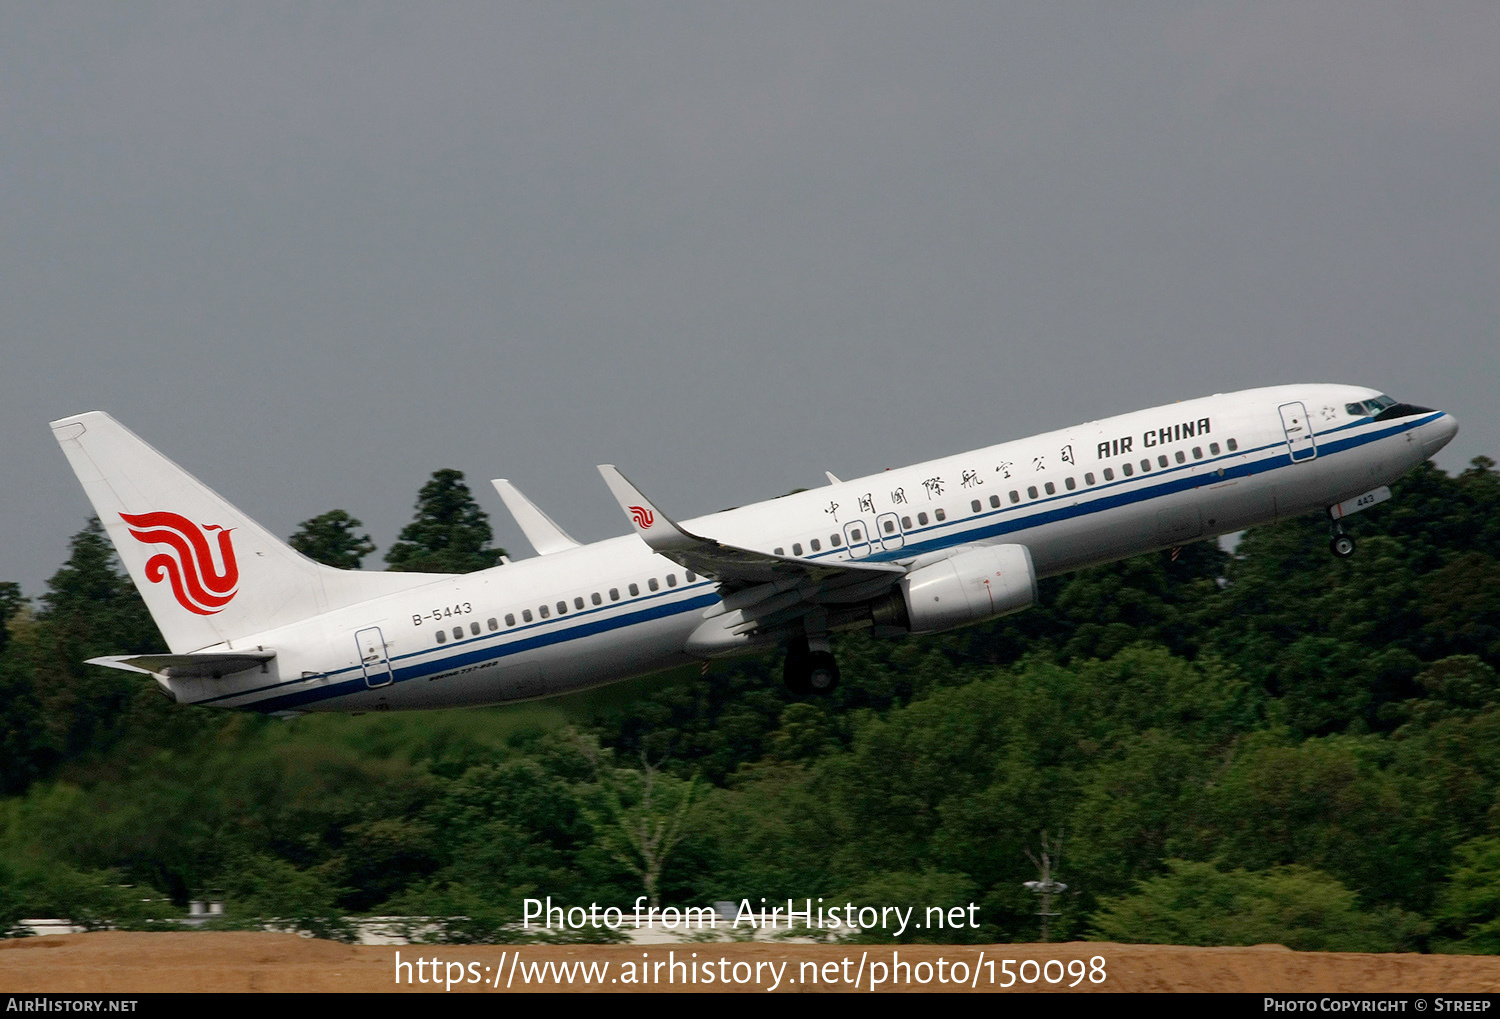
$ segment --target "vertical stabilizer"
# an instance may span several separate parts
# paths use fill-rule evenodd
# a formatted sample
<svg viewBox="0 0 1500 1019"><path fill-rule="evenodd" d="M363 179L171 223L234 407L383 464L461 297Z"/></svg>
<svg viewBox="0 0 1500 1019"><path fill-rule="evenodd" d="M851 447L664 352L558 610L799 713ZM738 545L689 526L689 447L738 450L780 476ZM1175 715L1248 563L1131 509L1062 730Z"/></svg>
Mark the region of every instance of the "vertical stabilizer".
<svg viewBox="0 0 1500 1019"><path fill-rule="evenodd" d="M105 413L93 412L52 422L51 427L172 652L180 654L237 640L338 608L442 579L436 575L343 571L324 566L302 556Z"/></svg>

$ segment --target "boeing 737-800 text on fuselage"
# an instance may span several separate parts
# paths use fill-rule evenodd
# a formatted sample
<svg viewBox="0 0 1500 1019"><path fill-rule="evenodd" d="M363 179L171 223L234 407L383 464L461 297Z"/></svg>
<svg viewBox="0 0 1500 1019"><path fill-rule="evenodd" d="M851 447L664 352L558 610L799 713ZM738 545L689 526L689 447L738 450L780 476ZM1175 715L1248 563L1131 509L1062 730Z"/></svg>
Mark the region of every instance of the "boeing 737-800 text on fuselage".
<svg viewBox="0 0 1500 1019"><path fill-rule="evenodd" d="M846 482L690 520L675 522L611 465L599 468L635 533L586 545L573 540L505 480L494 483L539 555L465 576L347 571L320 565L298 554L103 412L65 418L51 426L172 652L93 659L94 663L149 674L178 702L277 712L378 710L490 704L569 692L694 662L770 648L783 648L787 684L797 692L826 692L839 682L829 634L864 627L884 635L937 632L1023 610L1036 600L1038 578L1321 510L1329 514L1334 555L1354 553L1342 518L1389 497L1388 485L1442 448L1458 430L1451 415L1398 402L1374 390L1340 385L1296 385L1217 395L1110 418Z"/></svg>

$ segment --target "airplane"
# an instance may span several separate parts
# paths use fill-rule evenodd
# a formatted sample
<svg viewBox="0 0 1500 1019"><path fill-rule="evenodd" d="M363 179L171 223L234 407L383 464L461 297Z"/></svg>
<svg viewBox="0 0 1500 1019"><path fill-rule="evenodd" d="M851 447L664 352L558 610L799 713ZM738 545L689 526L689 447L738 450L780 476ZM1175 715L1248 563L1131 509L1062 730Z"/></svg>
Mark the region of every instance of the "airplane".
<svg viewBox="0 0 1500 1019"><path fill-rule="evenodd" d="M492 482L538 555L466 575L352 571L323 566L296 552L102 411L52 421L53 431L169 646L170 653L97 657L90 663L148 675L178 703L239 708L280 715L472 706L541 698L734 655L780 648L786 685L797 695L827 694L841 679L829 635L862 628L882 636L935 633L1021 611L1038 600L1038 579L1321 510L1328 513L1332 554L1345 558L1356 551L1343 520L1389 498L1391 483L1448 444L1459 427L1453 416L1360 387L1310 384L1245 390L1134 412L848 481L828 473L829 485L678 522L610 464L597 468L632 527L629 534L587 544L577 542L506 479Z"/></svg>

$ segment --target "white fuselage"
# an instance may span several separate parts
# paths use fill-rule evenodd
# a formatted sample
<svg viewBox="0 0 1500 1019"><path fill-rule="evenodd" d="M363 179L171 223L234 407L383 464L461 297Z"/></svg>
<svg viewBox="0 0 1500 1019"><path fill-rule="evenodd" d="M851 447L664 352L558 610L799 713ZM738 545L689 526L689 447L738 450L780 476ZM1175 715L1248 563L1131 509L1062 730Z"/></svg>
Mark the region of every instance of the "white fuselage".
<svg viewBox="0 0 1500 1019"><path fill-rule="evenodd" d="M906 563L961 546L1020 543L1029 549L1038 576L1047 576L1322 509L1388 484L1436 452L1457 430L1450 416L1435 411L1381 422L1345 408L1378 394L1361 386L1301 385L1223 394L1114 417L681 522L684 528L727 544L802 558ZM539 697L595 686L700 660L687 652L687 639L721 601L714 583L653 552L633 533L388 595L219 646L223 650L274 648L277 656L262 670L219 679L161 679L179 701L269 711L358 711L486 704Z"/></svg>

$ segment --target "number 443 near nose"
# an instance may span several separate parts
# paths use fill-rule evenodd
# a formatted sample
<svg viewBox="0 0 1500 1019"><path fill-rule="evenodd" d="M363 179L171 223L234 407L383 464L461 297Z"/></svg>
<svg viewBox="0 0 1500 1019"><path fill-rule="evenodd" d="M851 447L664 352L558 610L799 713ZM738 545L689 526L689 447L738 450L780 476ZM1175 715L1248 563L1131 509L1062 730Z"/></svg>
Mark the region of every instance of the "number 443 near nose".
<svg viewBox="0 0 1500 1019"><path fill-rule="evenodd" d="M1442 448L1458 431L1454 417L1359 387L1309 384L1241 391L1149 409L848 481L714 514L678 522L611 465L598 468L633 532L589 545L576 542L505 480L493 483L539 555L465 576L349 571L319 565L296 552L106 414L93 412L53 422L52 428L172 652L99 658L92 663L151 675L178 702L275 712L384 710L486 704L550 696L723 656L777 649L784 657L786 682L796 693L826 693L840 681L829 634L866 627L879 635L934 633L1023 610L1034 602L1040 578L1320 510L1329 514L1333 555L1355 553L1343 518L1389 497L1389 484Z"/></svg>

